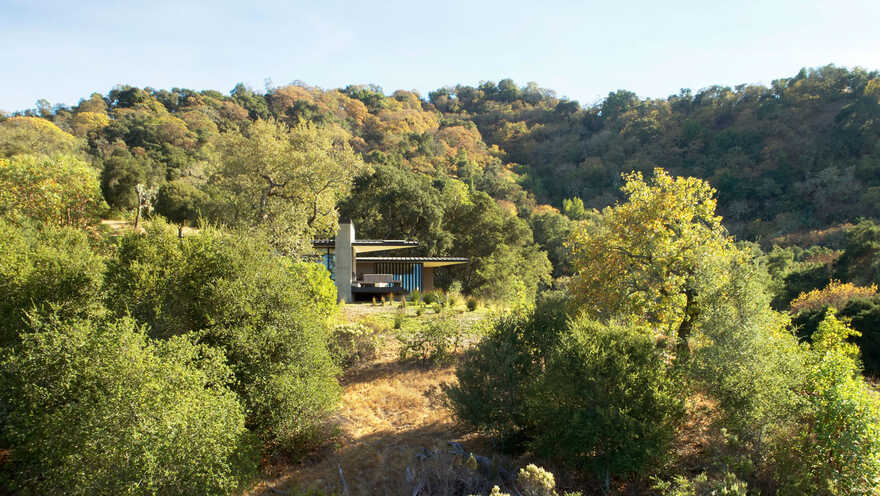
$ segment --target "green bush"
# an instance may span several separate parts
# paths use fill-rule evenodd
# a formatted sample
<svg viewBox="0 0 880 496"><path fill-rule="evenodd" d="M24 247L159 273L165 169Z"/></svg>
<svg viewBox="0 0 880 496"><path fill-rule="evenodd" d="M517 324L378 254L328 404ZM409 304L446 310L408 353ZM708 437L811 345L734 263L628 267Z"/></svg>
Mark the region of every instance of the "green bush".
<svg viewBox="0 0 880 496"><path fill-rule="evenodd" d="M50 309L64 317L82 316L97 310L103 278L104 263L103 258L93 252L84 233L74 229L48 226L15 225L0 219L0 347L16 342L19 333L27 326L26 314L34 311L41 313Z"/></svg>
<svg viewBox="0 0 880 496"><path fill-rule="evenodd" d="M254 477L259 454L255 440L245 427L245 413L235 394L225 386L233 379L220 350L192 344L185 336L153 343L129 318L107 323L50 320L34 323L34 331L23 335L20 345L6 353L0 368L2 403L10 410L2 426L14 452L9 465L11 490L33 494L227 494L236 492Z"/></svg>
<svg viewBox="0 0 880 496"><path fill-rule="evenodd" d="M849 319L851 327L860 332L861 336L855 336L851 339L860 347L865 372L873 376L880 376L880 295L872 298L863 298L853 299L840 309L839 314L841 318ZM800 312L792 321L797 328L799 336L809 339L827 315L829 309L823 308L817 310Z"/></svg>
<svg viewBox="0 0 880 496"><path fill-rule="evenodd" d="M394 329L401 329L406 317L405 310L404 308L400 308L394 313L393 326Z"/></svg>
<svg viewBox="0 0 880 496"><path fill-rule="evenodd" d="M803 388L804 404L796 421L797 430L793 439L779 444L777 477L781 486L780 495L806 494L823 494L874 495L880 485L880 396L865 383L859 373L857 358L857 348L845 340L855 332L836 319L834 312L829 312L817 329L808 358L808 371Z"/></svg>
<svg viewBox="0 0 880 496"><path fill-rule="evenodd" d="M370 360L376 357L378 346L377 338L373 331L362 324L339 325L335 326L329 341L329 349L335 363L344 368L348 368Z"/></svg>
<svg viewBox="0 0 880 496"><path fill-rule="evenodd" d="M739 479L736 475L728 471L720 478L709 478L705 472L691 479L683 476L677 476L671 481L658 481L653 488L663 496L707 496L711 495L726 496L745 496L749 495L747 484Z"/></svg>
<svg viewBox="0 0 880 496"><path fill-rule="evenodd" d="M417 305L420 305L422 301L422 294L418 289L414 289L410 294L410 298L409 298L411 302Z"/></svg>
<svg viewBox="0 0 880 496"><path fill-rule="evenodd" d="M474 298L468 298L466 303L468 311L472 312L476 310L478 306L478 301Z"/></svg>
<svg viewBox="0 0 880 496"><path fill-rule="evenodd" d="M400 355L402 360L415 359L439 364L448 363L461 344L463 335L460 323L450 317L440 317L419 325L416 329L402 332L397 336L401 344Z"/></svg>
<svg viewBox="0 0 880 496"><path fill-rule="evenodd" d="M437 301L437 297L436 293L432 292L427 292L422 295L422 300L425 304L430 306L431 305Z"/></svg>
<svg viewBox="0 0 880 496"><path fill-rule="evenodd" d="M121 239L117 257L108 264L107 305L119 315L129 314L148 326L153 336L163 338L192 332L203 342L219 347L224 351L236 376L235 387L248 411L248 425L267 442L284 450L295 450L304 443L310 443L339 397L339 387L335 377L337 372L328 350L329 329L328 318L336 309L336 292L324 268L318 264L294 262L273 252L268 243L252 236L221 233L212 228L202 229L198 234L177 239L176 228L155 220L144 235L130 234Z"/></svg>
<svg viewBox="0 0 880 496"><path fill-rule="evenodd" d="M684 413L684 391L674 369L668 367L650 332L632 325L615 322L604 324L586 319L577 320L551 357L544 375L526 401L536 422L534 446L539 453L560 458L574 466L588 468L605 477L607 486L608 475L636 473L663 460L672 441L676 428Z"/></svg>
<svg viewBox="0 0 880 496"><path fill-rule="evenodd" d="M490 324L486 337L475 347L467 351L456 369L457 384L445 388L455 416L461 421L480 431L498 436L507 448L520 448L535 435L535 421L528 404L544 371L544 365L566 329L565 299L563 295L554 295L540 300L536 308L509 313L495 318Z"/></svg>

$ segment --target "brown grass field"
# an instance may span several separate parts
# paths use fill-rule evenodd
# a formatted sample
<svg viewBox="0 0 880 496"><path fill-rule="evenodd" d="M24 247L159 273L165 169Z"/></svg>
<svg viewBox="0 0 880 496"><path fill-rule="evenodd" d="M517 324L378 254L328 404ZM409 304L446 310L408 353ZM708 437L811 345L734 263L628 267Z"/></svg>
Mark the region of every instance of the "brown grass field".
<svg viewBox="0 0 880 496"><path fill-rule="evenodd" d="M406 468L418 463L416 455L424 450L446 450L448 441L459 441L468 449L479 452L485 449L478 438L457 428L449 410L443 405L443 395L440 384L455 382L454 365L430 366L416 362L401 362L398 358L398 342L391 336L384 336L378 358L347 371L340 380L343 387L341 406L332 422L338 427L338 435L306 459L294 464L281 462L271 466L265 479L250 492L255 495L272 494L271 488L292 494L302 494L314 489L329 494L343 494L340 466L351 496L365 495L402 494L407 491ZM385 319L395 311L397 305L383 307L362 304L343 307L343 318L348 321ZM476 321L480 313L468 318ZM420 318L432 318L427 313Z"/></svg>

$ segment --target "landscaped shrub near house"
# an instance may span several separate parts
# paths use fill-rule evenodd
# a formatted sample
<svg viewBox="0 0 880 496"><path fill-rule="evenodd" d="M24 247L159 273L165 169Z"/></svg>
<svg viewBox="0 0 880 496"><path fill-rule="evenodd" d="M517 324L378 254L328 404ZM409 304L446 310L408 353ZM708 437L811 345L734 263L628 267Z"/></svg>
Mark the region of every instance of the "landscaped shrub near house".
<svg viewBox="0 0 880 496"><path fill-rule="evenodd" d="M324 268L318 264L294 262L273 252L269 244L258 237L230 233L225 234L211 228L203 229L197 234L178 239L176 229L163 222L153 221L144 235L130 234L121 239L117 258L108 263L107 305L119 316L129 314L148 327L151 335L158 338L187 334L223 350L235 375L234 388L248 412L248 425L270 446L291 452L314 440L329 411L334 407L339 395L335 366L328 350L329 329L328 318L336 309L336 291Z"/></svg>
<svg viewBox="0 0 880 496"><path fill-rule="evenodd" d="M404 307L401 307L394 313L393 326L394 329L401 329L406 316Z"/></svg>
<svg viewBox="0 0 880 496"><path fill-rule="evenodd" d="M193 344L185 336L154 342L128 318L108 322L79 320L63 321L47 318L22 335L21 343L6 353L0 362L0 402L8 411L2 424L3 436L13 445L13 455L3 468L13 475L9 489L21 494L144 494L228 494L237 492L255 476L259 449L254 436L245 428L245 412L236 394L226 386L234 380L221 350Z"/></svg>

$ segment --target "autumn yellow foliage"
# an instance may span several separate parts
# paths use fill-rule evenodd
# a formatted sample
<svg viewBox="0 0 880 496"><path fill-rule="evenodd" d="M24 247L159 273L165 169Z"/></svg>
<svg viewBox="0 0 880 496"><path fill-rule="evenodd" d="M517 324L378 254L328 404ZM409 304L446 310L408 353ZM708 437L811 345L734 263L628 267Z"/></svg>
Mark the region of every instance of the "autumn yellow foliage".
<svg viewBox="0 0 880 496"><path fill-rule="evenodd" d="M792 314L797 314L801 312L815 310L827 307L842 308L851 300L857 298L865 298L874 296L877 292L877 286L873 284L867 287L860 287L850 283L843 283L833 280L824 288L802 293L790 303L790 310Z"/></svg>

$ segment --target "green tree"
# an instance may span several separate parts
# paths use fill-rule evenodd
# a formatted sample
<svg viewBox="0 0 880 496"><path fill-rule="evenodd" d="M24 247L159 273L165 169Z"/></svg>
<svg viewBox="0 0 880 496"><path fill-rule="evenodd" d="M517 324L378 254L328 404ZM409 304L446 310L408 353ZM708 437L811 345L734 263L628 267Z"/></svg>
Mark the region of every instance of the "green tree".
<svg viewBox="0 0 880 496"><path fill-rule="evenodd" d="M51 224L65 226L86 227L97 223L101 212L107 207L101 196L97 171L84 161L71 155L38 156L32 155L17 155L7 159L0 159L0 215L8 219L30 219Z"/></svg>
<svg viewBox="0 0 880 496"><path fill-rule="evenodd" d="M75 137L63 131L50 121L42 118L34 117L13 117L0 122L0 158L21 154L27 154L48 155L60 153L65 154L75 154L80 150L81 144Z"/></svg>
<svg viewBox="0 0 880 496"><path fill-rule="evenodd" d="M105 198L111 207L127 210L134 210L139 202L135 187L139 184L157 186L164 181L164 168L155 162L147 155L143 153L132 154L129 150L123 148L114 150L109 158L104 160L104 164L101 176L101 188Z"/></svg>
<svg viewBox="0 0 880 496"><path fill-rule="evenodd" d="M480 294L488 298L511 299L521 295L531 300L541 286L549 285L552 266L546 254L535 244L528 222L502 207L486 193L472 190L464 199L451 204L445 215L447 229L454 235L453 252L467 255L472 261L454 274L461 279L465 291Z"/></svg>
<svg viewBox="0 0 880 496"><path fill-rule="evenodd" d="M742 257L720 223L721 218L715 214L714 190L705 182L695 178L674 178L658 167L649 181L644 180L640 173L625 174L626 183L622 188L629 201L602 210L601 218L593 225L584 225L574 231L570 240L576 274L570 286L577 306L603 320L621 315L633 316L651 326L656 334L664 334L676 340L679 356L688 355L688 341L699 318L701 297L725 279L724 261L733 257Z"/></svg>
<svg viewBox="0 0 880 496"><path fill-rule="evenodd" d="M276 245L287 251L297 252L304 249L304 243L315 234L334 231L337 220L336 204L349 190L353 178L364 164L347 143L347 137L341 129L316 127L312 125L302 125L290 128L280 122L259 120L252 124L244 134L233 132L224 133L219 141L220 165L209 180L217 207L213 219L237 226L259 227L270 233Z"/></svg>
<svg viewBox="0 0 880 496"><path fill-rule="evenodd" d="M313 440L339 396L336 372L327 347L329 333L328 318L335 309L336 291L325 269L317 264L294 262L275 253L265 239L240 233L224 234L214 228L204 227L196 234L178 239L176 229L155 219L143 235L132 233L121 239L117 257L108 262L106 303L120 317L128 314L147 326L152 336L159 338L187 335L223 350L235 375L234 388L248 411L248 425L271 447L295 452L304 444Z"/></svg>
<svg viewBox="0 0 880 496"><path fill-rule="evenodd" d="M838 320L832 310L826 316L814 336L813 346L808 356L808 369L803 390L805 404L797 423L798 428L792 443L780 448L779 476L782 487L781 494L874 495L880 485L880 395L865 383L859 372L857 348L845 340L856 333Z"/></svg>
<svg viewBox="0 0 880 496"><path fill-rule="evenodd" d="M0 363L0 373L4 386L0 395L6 409L2 432L11 443L14 455L4 468L14 473L11 489L27 494L231 494L243 487L256 473L257 452L253 439L245 427L245 411L227 385L232 373L217 350L192 344L185 338L153 343L130 319L108 322L81 320L63 321L50 318L32 323L33 329L24 335L20 345L7 351Z"/></svg>
<svg viewBox="0 0 880 496"><path fill-rule="evenodd" d="M360 175L355 179L351 195L340 207L342 217L353 221L360 235L366 238L389 239L416 239L421 245L411 252L429 255L449 254L453 238L444 224L444 213L447 207L442 194L434 185L429 176L388 165L376 165L372 173Z"/></svg>
<svg viewBox="0 0 880 496"><path fill-rule="evenodd" d="M567 216L560 214L554 210L533 213L529 220L534 236L535 242L545 251L553 267L553 276L558 277L572 274L571 255L565 244L574 228L573 224Z"/></svg>
<svg viewBox="0 0 880 496"><path fill-rule="evenodd" d="M193 226L197 221L202 211L206 209L209 200L207 195L195 186L182 180L178 180L164 184L157 192L155 211L175 223L181 224L188 222Z"/></svg>

